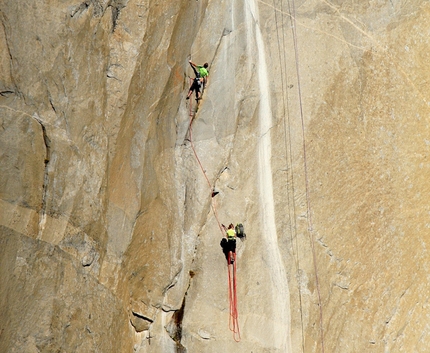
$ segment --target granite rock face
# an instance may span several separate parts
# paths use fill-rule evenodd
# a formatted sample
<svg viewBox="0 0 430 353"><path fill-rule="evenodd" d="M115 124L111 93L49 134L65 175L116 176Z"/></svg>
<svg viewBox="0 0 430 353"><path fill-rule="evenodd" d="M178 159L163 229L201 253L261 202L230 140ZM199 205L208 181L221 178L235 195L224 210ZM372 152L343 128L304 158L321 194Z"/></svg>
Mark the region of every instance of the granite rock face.
<svg viewBox="0 0 430 353"><path fill-rule="evenodd" d="M428 296L429 171L430 129L427 119L430 110L429 57L430 3L421 1L259 1L255 0L187 1L95 0L79 2L3 0L0 4L0 352L394 352L426 352L430 344ZM237 284L240 342L236 342L229 328L228 271L219 243L223 235L221 224L243 222L248 237L237 242ZM185 99L193 74L187 60L209 64L210 77L201 102Z"/></svg>

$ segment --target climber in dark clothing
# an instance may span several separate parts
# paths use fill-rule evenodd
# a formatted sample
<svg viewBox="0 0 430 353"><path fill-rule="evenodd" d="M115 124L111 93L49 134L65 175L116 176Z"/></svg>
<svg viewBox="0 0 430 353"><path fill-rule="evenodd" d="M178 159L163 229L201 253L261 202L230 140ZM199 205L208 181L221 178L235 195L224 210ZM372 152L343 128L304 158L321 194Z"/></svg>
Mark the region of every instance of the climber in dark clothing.
<svg viewBox="0 0 430 353"><path fill-rule="evenodd" d="M193 91L195 91L196 96L196 100L200 100L203 89L207 82L208 74L209 74L207 69L208 67L208 63L205 63L203 66L197 65L190 60L189 62L196 76L190 88L186 99L189 99Z"/></svg>
<svg viewBox="0 0 430 353"><path fill-rule="evenodd" d="M233 224L230 224L227 229L222 223L222 227L225 229L226 233L226 237L221 240L220 244L226 257L227 262L229 259L229 252L230 254L230 263L228 264L232 264L234 261L235 254L236 250L236 233Z"/></svg>

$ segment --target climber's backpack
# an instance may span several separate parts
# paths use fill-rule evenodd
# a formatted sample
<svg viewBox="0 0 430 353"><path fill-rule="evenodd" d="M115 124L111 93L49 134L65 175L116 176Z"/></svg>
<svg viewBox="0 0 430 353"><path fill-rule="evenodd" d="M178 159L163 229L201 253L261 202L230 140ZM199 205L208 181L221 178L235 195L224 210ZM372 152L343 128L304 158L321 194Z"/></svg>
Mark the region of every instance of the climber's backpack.
<svg viewBox="0 0 430 353"><path fill-rule="evenodd" d="M242 223L238 223L235 227L236 236L239 238L245 238L246 236L245 232L244 231L244 227Z"/></svg>

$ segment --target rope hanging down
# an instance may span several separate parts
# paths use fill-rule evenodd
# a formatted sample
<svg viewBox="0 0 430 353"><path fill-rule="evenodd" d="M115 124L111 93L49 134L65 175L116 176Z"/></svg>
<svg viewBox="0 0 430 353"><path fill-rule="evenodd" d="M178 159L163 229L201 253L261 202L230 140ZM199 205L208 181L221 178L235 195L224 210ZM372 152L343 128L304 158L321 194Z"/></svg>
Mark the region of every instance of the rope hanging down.
<svg viewBox="0 0 430 353"><path fill-rule="evenodd" d="M283 57L281 54L279 33L278 26L277 12L280 12L283 27L285 13L291 18L291 28L293 40L295 65L297 80L298 98L302 137L303 166L305 183L307 212L308 230L310 240L315 276L315 281L318 298L320 322L321 351L324 353L324 333L322 304L315 248L315 243L309 189L309 182L307 160L304 117L303 107L299 65L299 61L296 24L295 0L286 0L288 7L288 13L284 12L283 7L283 0L279 0L282 7L278 8L273 0L273 7L275 14L275 18L277 33L279 59L281 66L281 76L282 92L286 92L284 85L283 66L287 66L284 30L282 30L282 34L283 38L282 43L283 51L282 49ZM289 148L286 147L287 161L292 166L291 128L289 114L286 114L289 110L288 92L285 99L283 94L284 129L285 145L287 140L286 125L288 126L288 132ZM294 198L294 173L291 171L293 217L294 226L290 225L290 233L294 230L296 242L296 269L300 268L297 240L296 214ZM299 284L299 295L302 331L302 349L304 352L304 335L301 288ZM288 77L285 71L286 88L288 85ZM269 4L260 0L262 3ZM287 118L287 123L284 122Z"/></svg>
<svg viewBox="0 0 430 353"><path fill-rule="evenodd" d="M286 67L287 69L287 54L285 28L288 24L284 17L283 0L280 0L280 8L275 4L275 0L273 0L273 5L276 27L278 53L279 57L281 78L282 92L284 138L285 154L287 169L287 189L288 211L290 239L292 252L297 273L301 270L298 242L296 217L297 217L296 207L294 195L295 195L295 185L294 174L292 170L293 161L292 150L292 136L290 118L290 104L288 94L286 87L289 87L288 77ZM301 336L302 353L305 351L303 310L302 297L302 291L298 276L297 279L298 296L300 312ZM278 21L278 11L280 14L282 39L281 39ZM289 13L291 13L290 6L288 2Z"/></svg>
<svg viewBox="0 0 430 353"><path fill-rule="evenodd" d="M218 226L223 236L224 236L224 232L220 221L219 220L216 208L212 198L213 188L200 160L197 153L193 142L192 131L192 123L194 118L193 114L190 118L189 126L188 130L189 132L190 142L193 152L202 172L206 180L210 190L211 202L211 207L218 224Z"/></svg>
<svg viewBox="0 0 430 353"><path fill-rule="evenodd" d="M229 252L228 257L228 270L229 292L230 313L229 320L229 328L233 333L233 337L236 342L239 342L241 338L240 336L240 332L238 319L237 298L237 291L236 268L236 252Z"/></svg>
<svg viewBox="0 0 430 353"><path fill-rule="evenodd" d="M229 328L233 333L233 337L236 342L239 342L241 338L240 335L239 324L238 320L237 291L236 268L237 264L236 253L234 252L229 252L227 261L228 265L229 298L230 315L229 316ZM206 180L210 190L211 204L211 208L218 224L218 225L223 237L224 235L224 231L218 217L217 211L212 194L214 189L199 158L197 153L193 142L192 129L192 124L195 114L192 114L191 103L190 104L190 119L188 131L189 131L189 138L190 142L193 152L203 174Z"/></svg>
<svg viewBox="0 0 430 353"><path fill-rule="evenodd" d="M287 0L289 13L288 14L291 19L292 23L291 27L293 40L295 65L297 80L298 97L300 117L302 137L303 166L304 172L306 201L307 211L308 231L310 240L315 276L316 287L318 298L320 322L321 352L324 353L325 348L324 341L324 333L323 316L321 296L317 262L315 248L315 243L310 199L309 190L309 180L307 162L307 156L305 132L305 128L303 106L301 82L300 78L299 61L296 24L296 13L295 0ZM283 16L284 13L281 8L281 13Z"/></svg>

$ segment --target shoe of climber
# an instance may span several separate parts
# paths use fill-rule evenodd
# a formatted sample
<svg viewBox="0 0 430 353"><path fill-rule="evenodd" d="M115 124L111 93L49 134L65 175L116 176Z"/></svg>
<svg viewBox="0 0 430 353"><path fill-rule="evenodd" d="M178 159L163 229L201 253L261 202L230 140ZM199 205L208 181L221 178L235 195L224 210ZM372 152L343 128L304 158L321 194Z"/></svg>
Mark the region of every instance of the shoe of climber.
<svg viewBox="0 0 430 353"><path fill-rule="evenodd" d="M189 100L191 98L188 96L187 95L186 100Z"/></svg>

